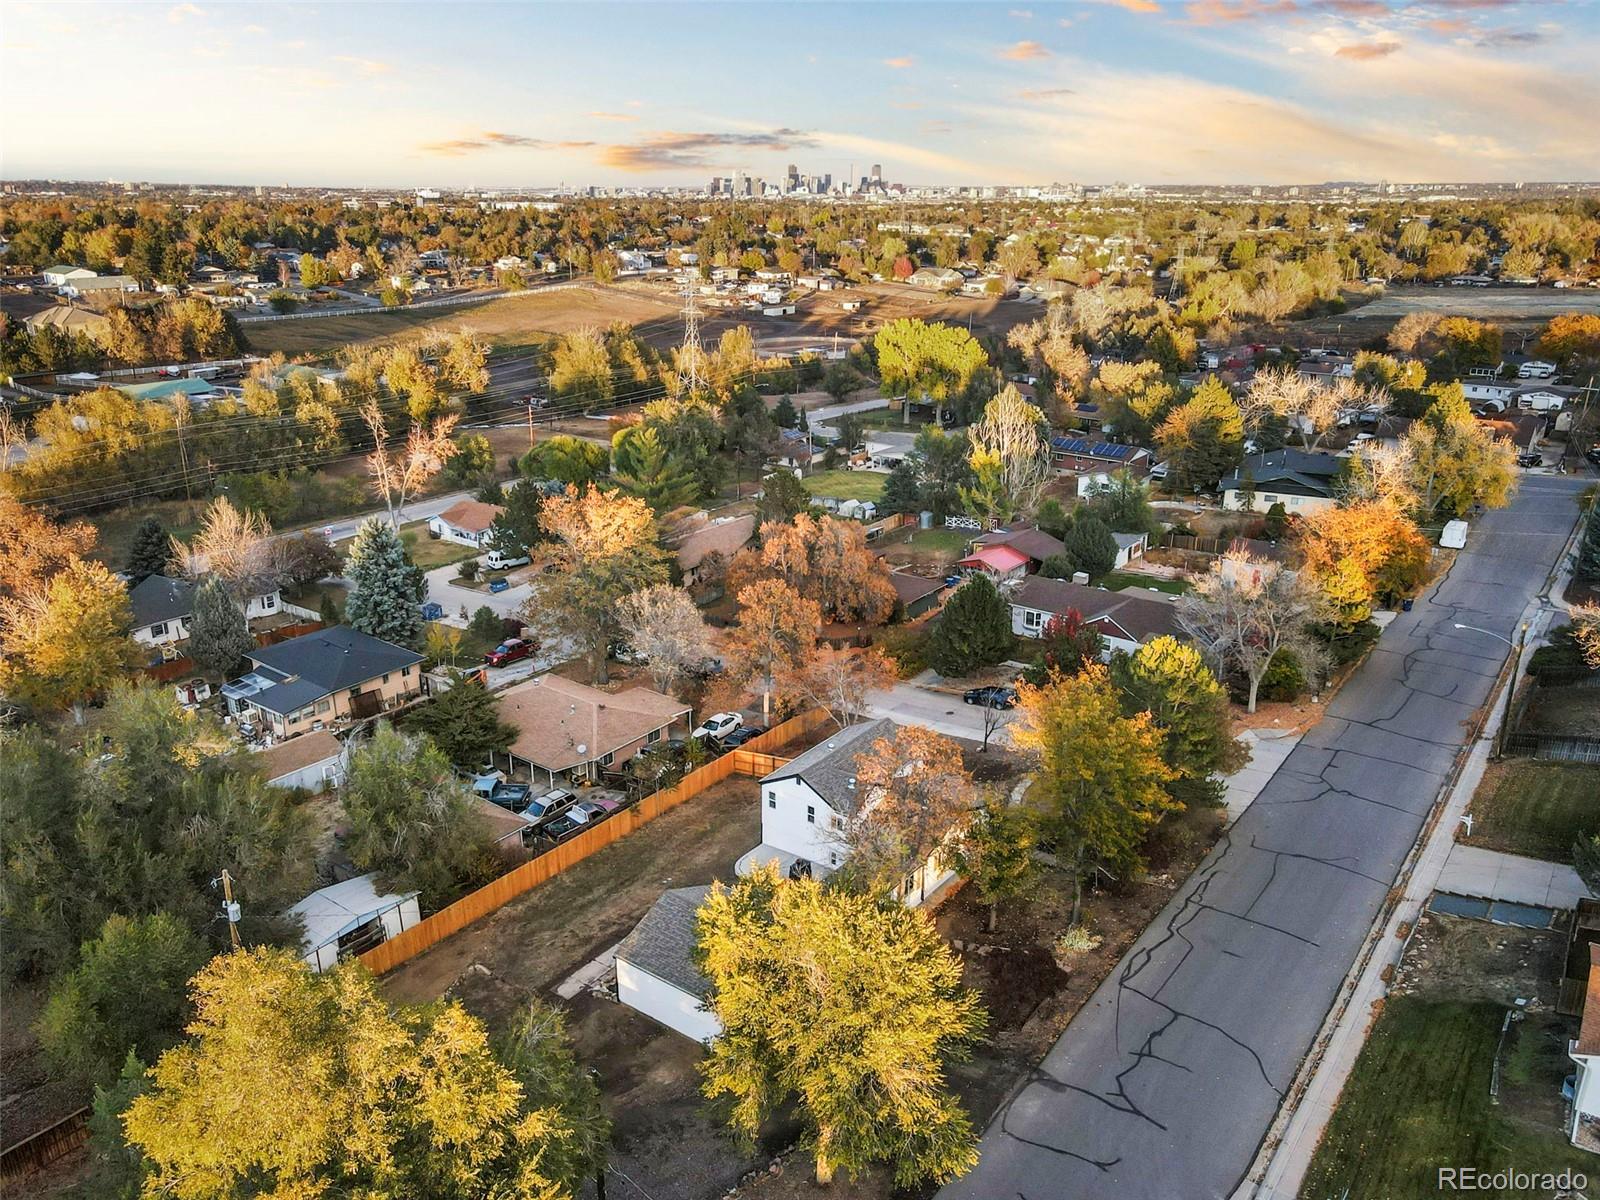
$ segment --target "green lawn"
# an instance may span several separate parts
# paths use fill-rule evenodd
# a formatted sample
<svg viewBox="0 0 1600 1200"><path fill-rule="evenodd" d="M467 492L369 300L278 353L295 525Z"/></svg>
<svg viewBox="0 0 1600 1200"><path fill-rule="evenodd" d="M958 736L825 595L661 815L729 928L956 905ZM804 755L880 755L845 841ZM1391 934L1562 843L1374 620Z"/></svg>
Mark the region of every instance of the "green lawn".
<svg viewBox="0 0 1600 1200"><path fill-rule="evenodd" d="M284 598L289 602L313 611L320 612L323 596L331 597L336 613L342 618L348 593L346 588L328 581L325 581L294 589L285 589Z"/></svg>
<svg viewBox="0 0 1600 1200"><path fill-rule="evenodd" d="M930 422L927 416L914 416L909 423L901 419L901 407L896 403L887 408L870 410L851 414L858 419L863 429L896 430L914 432Z"/></svg>
<svg viewBox="0 0 1600 1200"><path fill-rule="evenodd" d="M863 471L834 470L821 472L802 479L803 487L814 497L828 497L838 500L877 501L881 496L887 478L885 474Z"/></svg>
<svg viewBox="0 0 1600 1200"><path fill-rule="evenodd" d="M1180 595L1189 590L1189 584L1183 579L1163 579L1152 576L1118 571L1112 571L1101 580L1101 585L1109 590L1117 590L1127 587L1146 589L1153 588L1169 594Z"/></svg>
<svg viewBox="0 0 1600 1200"><path fill-rule="evenodd" d="M1573 842L1581 835L1600 831L1600 767L1522 759L1512 759L1491 766L1477 789L1471 808L1473 819L1472 836L1462 839L1470 844L1550 861L1571 863Z"/></svg>
<svg viewBox="0 0 1600 1200"><path fill-rule="evenodd" d="M1595 1159L1567 1143L1560 1125L1559 1086L1570 1067L1561 1052L1572 1023L1547 1013L1531 1014L1509 1032L1498 1105L1488 1093L1505 1008L1493 1003L1440 1002L1395 995L1386 1002L1327 1127L1300 1192L1301 1200L1404 1200L1440 1197L1438 1170L1441 1166L1470 1166L1486 1174L1509 1169L1552 1174L1570 1168L1596 1179ZM1522 1197L1548 1193L1478 1189L1473 1196Z"/></svg>
<svg viewBox="0 0 1600 1200"><path fill-rule="evenodd" d="M431 538L428 533L428 521L424 519L403 524L400 528L400 534L415 564L426 571L477 556L481 552L469 547L449 540ZM347 552L351 538L334 544L342 552Z"/></svg>

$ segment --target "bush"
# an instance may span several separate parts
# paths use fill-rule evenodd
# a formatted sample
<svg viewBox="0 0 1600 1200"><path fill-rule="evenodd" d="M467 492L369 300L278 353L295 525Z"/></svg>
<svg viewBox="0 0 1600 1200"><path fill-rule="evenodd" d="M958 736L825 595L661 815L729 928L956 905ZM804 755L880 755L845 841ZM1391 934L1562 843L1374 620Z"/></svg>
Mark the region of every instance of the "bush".
<svg viewBox="0 0 1600 1200"><path fill-rule="evenodd" d="M500 616L492 609L486 605L477 609L473 615L470 624L471 632L482 640L498 642L501 636L502 622Z"/></svg>
<svg viewBox="0 0 1600 1200"><path fill-rule="evenodd" d="M1280 649L1274 656L1262 680L1257 697L1262 700L1287 702L1298 699L1306 691L1307 681L1303 667L1297 656L1287 650Z"/></svg>
<svg viewBox="0 0 1600 1200"><path fill-rule="evenodd" d="M1379 638L1382 630L1369 619L1349 629L1335 624L1315 624L1310 627L1309 633L1326 646L1329 659L1334 668L1347 665L1360 659Z"/></svg>
<svg viewBox="0 0 1600 1200"><path fill-rule="evenodd" d="M927 626L911 627L900 626L880 629L875 636L875 645L892 660L900 679L911 678L927 669L930 635Z"/></svg>
<svg viewBox="0 0 1600 1200"><path fill-rule="evenodd" d="M478 577L480 564L477 559L469 558L462 561L458 567L458 578L468 581L473 581Z"/></svg>

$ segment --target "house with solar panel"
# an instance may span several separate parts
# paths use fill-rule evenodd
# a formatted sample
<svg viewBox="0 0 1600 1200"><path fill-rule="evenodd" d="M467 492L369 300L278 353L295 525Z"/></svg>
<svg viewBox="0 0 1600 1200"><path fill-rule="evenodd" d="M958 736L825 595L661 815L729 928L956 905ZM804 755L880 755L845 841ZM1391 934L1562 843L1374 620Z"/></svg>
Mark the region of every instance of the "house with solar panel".
<svg viewBox="0 0 1600 1200"><path fill-rule="evenodd" d="M1057 435L1051 438L1052 464L1059 475L1074 475L1104 473L1125 469L1138 478L1146 477L1152 465L1150 450L1134 445L1093 440L1086 438L1064 435Z"/></svg>

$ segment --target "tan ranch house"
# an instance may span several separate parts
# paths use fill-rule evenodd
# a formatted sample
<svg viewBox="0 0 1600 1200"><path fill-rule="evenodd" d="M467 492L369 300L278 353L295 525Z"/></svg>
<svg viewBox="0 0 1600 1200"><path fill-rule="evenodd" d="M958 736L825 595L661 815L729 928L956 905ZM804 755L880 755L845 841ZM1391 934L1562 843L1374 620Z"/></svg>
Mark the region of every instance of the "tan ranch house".
<svg viewBox="0 0 1600 1200"><path fill-rule="evenodd" d="M421 695L421 654L344 626L335 626L254 650L249 654L252 670L222 686L229 714L258 725L264 733L283 738L327 727L335 723L371 718Z"/></svg>

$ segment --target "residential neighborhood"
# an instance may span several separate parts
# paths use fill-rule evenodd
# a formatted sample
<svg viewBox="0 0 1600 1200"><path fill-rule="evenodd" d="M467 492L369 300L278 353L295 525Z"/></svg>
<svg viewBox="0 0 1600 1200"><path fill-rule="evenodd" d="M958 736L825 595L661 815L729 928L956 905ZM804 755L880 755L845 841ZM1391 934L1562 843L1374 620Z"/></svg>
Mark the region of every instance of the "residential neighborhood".
<svg viewBox="0 0 1600 1200"><path fill-rule="evenodd" d="M635 1200L1390 1200L1466 1192L1560 1200L1600 1194L1600 194L1589 113L1598 30L1585 6L1141 2L1035 6L382 6L325 10L110 3L70 12L7 6L0 277L0 1182L19 1198ZM196 96L152 117L106 80L160 54ZM704 87L765 65L736 114ZM495 73L492 50L533 47L532 62Z"/></svg>

